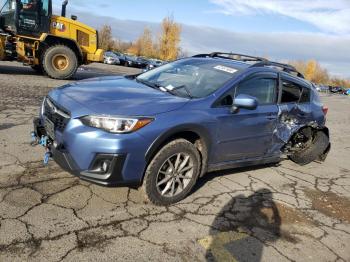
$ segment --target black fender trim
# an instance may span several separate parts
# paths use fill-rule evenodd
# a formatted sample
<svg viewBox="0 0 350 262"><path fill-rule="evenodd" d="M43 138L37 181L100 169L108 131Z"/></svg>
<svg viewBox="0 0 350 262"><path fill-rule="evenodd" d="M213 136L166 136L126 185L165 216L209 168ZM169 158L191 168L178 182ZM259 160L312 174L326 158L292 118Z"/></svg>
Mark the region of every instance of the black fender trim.
<svg viewBox="0 0 350 262"><path fill-rule="evenodd" d="M72 39L64 37L55 36L50 34L49 33L41 43L47 45L47 46L51 46L57 44L61 44L66 45L72 49L76 54L78 56L78 60L81 64L83 62L84 58L83 52L77 42Z"/></svg>
<svg viewBox="0 0 350 262"><path fill-rule="evenodd" d="M203 164L201 175L206 172L208 163L208 159L209 153L211 149L211 141L210 136L208 130L204 127L200 125L192 124L185 124L174 127L159 135L151 145L148 149L145 155L146 164L147 163L149 163L153 157L163 144L169 141L169 139L170 139L178 134L185 132L192 132L197 134L205 144L204 143L206 154L205 161L203 161L202 166Z"/></svg>

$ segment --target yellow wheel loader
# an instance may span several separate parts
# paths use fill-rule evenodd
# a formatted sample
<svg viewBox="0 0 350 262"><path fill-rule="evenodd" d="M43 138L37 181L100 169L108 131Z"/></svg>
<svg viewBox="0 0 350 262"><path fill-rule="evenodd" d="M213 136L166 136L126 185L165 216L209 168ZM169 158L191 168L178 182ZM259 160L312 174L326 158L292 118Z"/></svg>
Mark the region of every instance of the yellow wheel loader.
<svg viewBox="0 0 350 262"><path fill-rule="evenodd" d="M36 71L45 74L54 79L68 79L72 77L80 65L103 61L104 50L98 48L98 35L97 30L77 21L77 17L66 18L66 12L67 0L63 2L61 16L52 15L52 0L0 0L0 60L15 61L19 61L31 67Z"/></svg>

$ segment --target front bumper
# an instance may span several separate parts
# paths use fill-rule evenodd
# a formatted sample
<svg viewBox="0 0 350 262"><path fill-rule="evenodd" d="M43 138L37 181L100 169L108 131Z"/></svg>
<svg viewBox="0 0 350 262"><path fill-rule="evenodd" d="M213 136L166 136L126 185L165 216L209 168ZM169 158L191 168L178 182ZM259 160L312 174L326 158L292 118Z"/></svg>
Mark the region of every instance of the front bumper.
<svg viewBox="0 0 350 262"><path fill-rule="evenodd" d="M56 137L54 142L51 138L46 150L51 152L52 158L61 168L75 176L93 183L105 186L125 186L136 187L140 185L145 167L145 162L144 157L147 147L144 143L140 143L140 136L135 143L135 137L131 137L127 135L121 139L120 135L110 134L103 131L87 127L80 123L80 120L72 119L63 132L55 131ZM44 119L40 118L36 118L33 122L35 135L39 138L47 135L44 126ZM108 164L108 168L103 171L99 169L104 161Z"/></svg>

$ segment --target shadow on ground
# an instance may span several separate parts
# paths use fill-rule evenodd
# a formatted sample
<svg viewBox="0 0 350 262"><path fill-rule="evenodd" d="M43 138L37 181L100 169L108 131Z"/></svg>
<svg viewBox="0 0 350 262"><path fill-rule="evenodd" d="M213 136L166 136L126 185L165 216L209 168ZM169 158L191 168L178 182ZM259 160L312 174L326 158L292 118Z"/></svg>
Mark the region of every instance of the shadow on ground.
<svg viewBox="0 0 350 262"><path fill-rule="evenodd" d="M191 194L192 194L203 187L204 186L209 182L215 178L218 177L230 175L238 173L242 173L252 171L259 169L263 169L272 167L276 167L280 165L280 163L272 163L268 164L263 164L259 165L236 168L223 170L207 173L202 177L198 179L193 189Z"/></svg>
<svg viewBox="0 0 350 262"><path fill-rule="evenodd" d="M242 261L257 262L261 261L262 254L264 246L264 242L270 243L275 241L281 237L280 227L281 225L281 218L276 204L272 198L272 192L267 189L261 189L249 196L239 195L235 197L225 205L215 219L212 225L212 229L210 232L211 238L208 242L206 257L208 261Z"/></svg>

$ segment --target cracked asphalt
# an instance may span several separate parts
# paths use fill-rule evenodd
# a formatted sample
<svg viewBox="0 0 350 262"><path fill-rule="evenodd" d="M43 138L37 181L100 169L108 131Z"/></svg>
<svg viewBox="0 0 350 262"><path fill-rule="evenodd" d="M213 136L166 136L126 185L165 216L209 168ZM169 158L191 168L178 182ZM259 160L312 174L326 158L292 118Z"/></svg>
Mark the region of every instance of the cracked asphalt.
<svg viewBox="0 0 350 262"><path fill-rule="evenodd" d="M205 261L350 261L350 163L349 159L350 145L350 98L338 96L323 96L322 100L330 108L327 119L331 134L332 149L325 163L314 163L301 167L286 159L278 165L269 165L211 173L200 179L193 193L183 201L169 207L158 207L145 203L139 190L124 188L105 188L82 181L64 172L52 161L47 168L42 165L43 148L30 146L30 134L33 117L37 115L41 99L52 88L69 82L52 80L35 74L31 70L14 63L0 62L0 261ZM103 75L137 73L136 69L94 64L79 70L76 80Z"/></svg>

